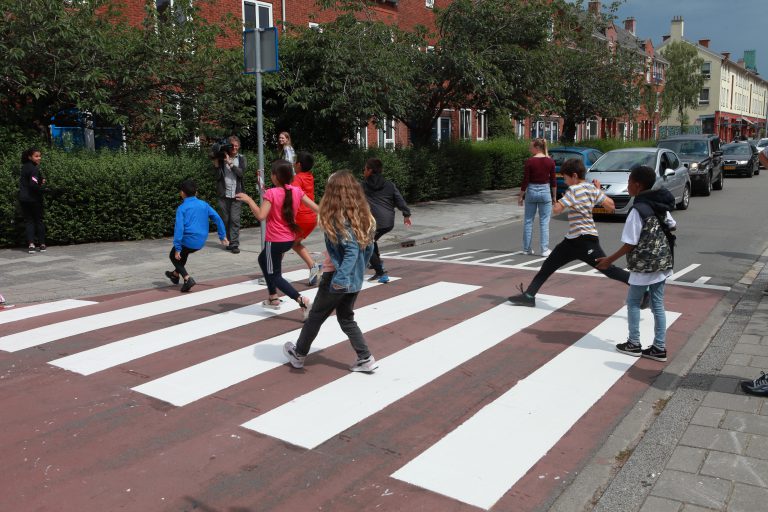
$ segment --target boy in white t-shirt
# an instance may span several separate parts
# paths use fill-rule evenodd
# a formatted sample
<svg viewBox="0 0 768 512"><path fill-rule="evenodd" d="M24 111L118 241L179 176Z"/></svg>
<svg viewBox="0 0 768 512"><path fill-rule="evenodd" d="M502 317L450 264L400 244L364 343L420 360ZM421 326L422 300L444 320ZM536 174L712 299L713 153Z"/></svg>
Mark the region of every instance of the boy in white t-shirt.
<svg viewBox="0 0 768 512"><path fill-rule="evenodd" d="M620 257L626 255L630 273L629 282L630 288L626 299L629 333L627 341L616 346L617 351L636 357L640 356L659 361L667 361L667 353L665 345L666 321L664 306L664 289L666 280L672 275L674 238L670 231L675 228L675 222L669 213L675 206L674 196L664 188L652 190L656 177L655 170L646 166L639 166L632 169L628 181L628 193L635 198L633 207L628 215L622 234L623 246L612 255L597 259L597 269L607 268ZM647 349L641 348L639 328L641 301L646 291L650 291L650 306L654 319L654 343Z"/></svg>

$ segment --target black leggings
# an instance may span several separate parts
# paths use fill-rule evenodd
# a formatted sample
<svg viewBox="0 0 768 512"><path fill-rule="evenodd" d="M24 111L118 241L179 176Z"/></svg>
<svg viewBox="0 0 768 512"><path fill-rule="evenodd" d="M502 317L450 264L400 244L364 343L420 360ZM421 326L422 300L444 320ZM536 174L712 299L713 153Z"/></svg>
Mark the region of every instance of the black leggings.
<svg viewBox="0 0 768 512"><path fill-rule="evenodd" d="M391 231L393 227L378 229L375 231L374 242L374 250L370 259L370 265L374 270L376 274L384 274L383 264L380 257L379 248L377 242L383 235Z"/></svg>
<svg viewBox="0 0 768 512"><path fill-rule="evenodd" d="M27 243L31 244L36 242L40 244L45 244L45 234L46 230L43 222L44 212L43 201L37 201L31 202L21 201L21 207L22 213L25 223Z"/></svg>
<svg viewBox="0 0 768 512"><path fill-rule="evenodd" d="M580 260L594 268L596 264L595 259L606 256L599 244L599 237L591 235L582 235L573 239L566 238L557 245L543 263L541 268L525 292L530 295L535 295L543 284L554 272L573 260ZM628 284L630 272L612 265L607 269L599 272L612 279Z"/></svg>
<svg viewBox="0 0 768 512"><path fill-rule="evenodd" d="M184 278L188 275L185 267L189 255L197 251L196 249L192 249L182 246L182 250L180 251L181 257L179 261L175 259L176 250L174 245L171 250L169 257L174 267L177 274Z"/></svg>
<svg viewBox="0 0 768 512"><path fill-rule="evenodd" d="M293 300L297 300L300 294L296 290L288 281L283 278L281 266L284 253L288 251L292 248L294 241L278 242L273 242L267 241L264 248L259 255L258 262L267 285L269 294L274 295L280 290Z"/></svg>

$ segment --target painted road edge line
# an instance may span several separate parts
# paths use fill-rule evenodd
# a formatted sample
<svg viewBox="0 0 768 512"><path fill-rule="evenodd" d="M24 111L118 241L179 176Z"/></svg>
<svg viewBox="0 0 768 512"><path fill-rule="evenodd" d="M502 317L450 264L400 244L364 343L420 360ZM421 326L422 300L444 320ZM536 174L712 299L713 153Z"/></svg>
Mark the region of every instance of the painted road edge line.
<svg viewBox="0 0 768 512"><path fill-rule="evenodd" d="M74 309L99 303L91 301L70 299L19 307L12 310L4 311L0 317L0 324L4 324L36 317L49 314Z"/></svg>

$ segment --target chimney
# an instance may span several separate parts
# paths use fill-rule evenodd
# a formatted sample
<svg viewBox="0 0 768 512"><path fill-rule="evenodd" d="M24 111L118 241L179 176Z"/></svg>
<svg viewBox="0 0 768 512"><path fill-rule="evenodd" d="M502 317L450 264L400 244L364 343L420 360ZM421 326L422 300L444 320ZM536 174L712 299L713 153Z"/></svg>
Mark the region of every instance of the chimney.
<svg viewBox="0 0 768 512"><path fill-rule="evenodd" d="M709 48L710 39L700 39L698 42L699 45L705 48Z"/></svg>
<svg viewBox="0 0 768 512"><path fill-rule="evenodd" d="M671 39L674 41L682 40L684 36L684 22L682 16L675 16L672 20L670 33L671 35Z"/></svg>
<svg viewBox="0 0 768 512"><path fill-rule="evenodd" d="M724 58L725 60L729 60L731 53L729 52L721 52L721 54Z"/></svg>
<svg viewBox="0 0 768 512"><path fill-rule="evenodd" d="M636 20L634 17L630 17L624 20L624 28L633 35L636 35Z"/></svg>
<svg viewBox="0 0 768 512"><path fill-rule="evenodd" d="M590 0L588 4L588 11L593 14L597 15L600 14L601 8L601 1L599 0Z"/></svg>

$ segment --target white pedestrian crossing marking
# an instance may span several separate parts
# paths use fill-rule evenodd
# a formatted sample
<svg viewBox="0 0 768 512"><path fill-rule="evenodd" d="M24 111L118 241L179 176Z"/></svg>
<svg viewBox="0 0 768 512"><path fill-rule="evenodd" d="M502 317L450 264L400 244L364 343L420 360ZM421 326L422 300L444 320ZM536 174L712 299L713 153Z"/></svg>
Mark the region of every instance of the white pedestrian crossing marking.
<svg viewBox="0 0 768 512"><path fill-rule="evenodd" d="M133 390L179 406L185 405L273 369L287 363L281 349L286 341L296 341L300 332L298 329L226 354L133 388ZM480 288L479 286L443 282L439 282L356 310L355 319L363 332L375 329L449 301ZM312 347L311 353L324 349L347 340L334 318L330 318L322 327Z"/></svg>
<svg viewBox="0 0 768 512"><path fill-rule="evenodd" d="M684 275L694 270L700 266L700 264L691 264L683 269L674 271L672 277L668 278L667 281L675 281Z"/></svg>
<svg viewBox="0 0 768 512"><path fill-rule="evenodd" d="M291 312L299 308L298 304L292 300L285 300L279 310L266 309L259 304L252 305L198 319L117 341L52 361L49 364L84 375L88 375L171 348L221 332L234 329L279 315ZM317 289L303 291L304 296L314 301ZM380 284L363 282L363 290ZM392 276L390 283L401 278Z"/></svg>
<svg viewBox="0 0 768 512"><path fill-rule="evenodd" d="M468 251L459 253L455 253L447 255L440 256L434 259L437 259L435 260L448 259L458 259L456 260L460 259L455 257L474 254L480 252L482 252L482 248L481 250ZM469 258L462 258L465 259L471 259Z"/></svg>
<svg viewBox="0 0 768 512"><path fill-rule="evenodd" d="M4 324L36 317L47 314L69 310L95 304L98 302L71 299L67 299L48 303L45 303L22 307L18 307L12 310L4 311L0 317L0 324Z"/></svg>
<svg viewBox="0 0 768 512"><path fill-rule="evenodd" d="M495 259L504 258L512 255L515 253L507 253L499 255L484 258L478 260L474 260L473 263L480 263L493 260ZM511 259L507 260L505 261L515 261Z"/></svg>
<svg viewBox="0 0 768 512"><path fill-rule="evenodd" d="M298 446L311 449L386 407L529 326L546 318L549 314L566 305L574 299L541 295L537 295L538 307L534 309L502 304L421 341L379 361L379 370L373 375L350 374L302 396L245 423L243 427L272 436Z"/></svg>
<svg viewBox="0 0 768 512"><path fill-rule="evenodd" d="M79 334L159 315L266 289L266 287L257 284L257 279L176 296L151 302L43 326L22 332L0 337L0 350L13 352L40 345ZM287 280L298 280L306 277L306 268L284 274Z"/></svg>
<svg viewBox="0 0 768 512"><path fill-rule="evenodd" d="M534 464L540 460L638 359L615 351L615 344L623 340L627 329L626 308L621 309L581 339L527 377L442 439L393 474L395 478L484 509L490 509ZM653 320L650 310L641 311L641 339L653 339ZM671 325L681 314L667 311L667 326Z"/></svg>

